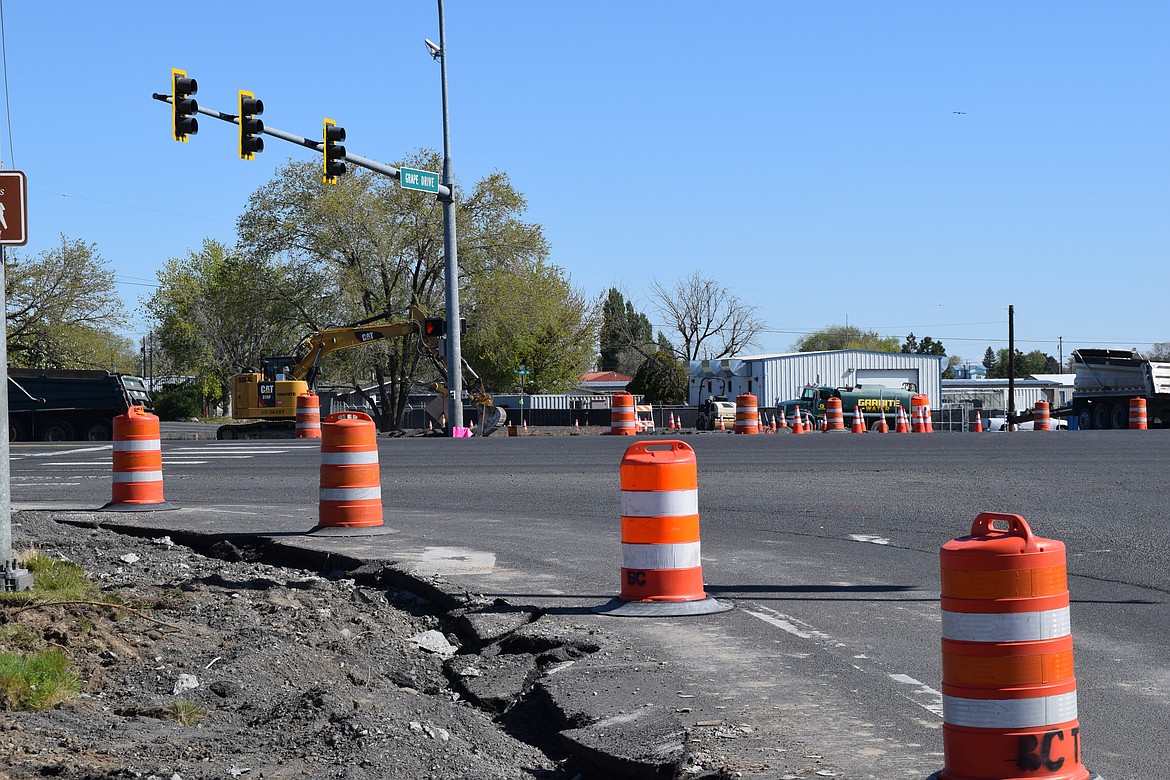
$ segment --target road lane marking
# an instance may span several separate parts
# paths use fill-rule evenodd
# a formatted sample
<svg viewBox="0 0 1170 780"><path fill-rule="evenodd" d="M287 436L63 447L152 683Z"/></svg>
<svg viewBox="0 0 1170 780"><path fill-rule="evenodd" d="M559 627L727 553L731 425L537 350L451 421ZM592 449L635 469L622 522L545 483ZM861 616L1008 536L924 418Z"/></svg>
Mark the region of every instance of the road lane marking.
<svg viewBox="0 0 1170 780"><path fill-rule="evenodd" d="M754 604L759 609L773 614L766 614L745 609L744 612L799 638L823 641L833 640L831 636L820 631L808 624L795 618L778 612L762 605Z"/></svg>
<svg viewBox="0 0 1170 780"><path fill-rule="evenodd" d="M22 456L24 457L55 457L63 455L68 455L76 453L106 450L112 450L112 444L92 447L78 448L73 448L59 451L40 453L29 453Z"/></svg>
<svg viewBox="0 0 1170 780"><path fill-rule="evenodd" d="M881 545L889 545L891 540L875 535L855 534L851 534L849 538L855 541L870 543Z"/></svg>
<svg viewBox="0 0 1170 780"><path fill-rule="evenodd" d="M943 694L912 677L902 674L889 674L888 677L895 682L900 684L918 686L916 690L908 694L902 693L903 697L938 716L939 718L943 718Z"/></svg>

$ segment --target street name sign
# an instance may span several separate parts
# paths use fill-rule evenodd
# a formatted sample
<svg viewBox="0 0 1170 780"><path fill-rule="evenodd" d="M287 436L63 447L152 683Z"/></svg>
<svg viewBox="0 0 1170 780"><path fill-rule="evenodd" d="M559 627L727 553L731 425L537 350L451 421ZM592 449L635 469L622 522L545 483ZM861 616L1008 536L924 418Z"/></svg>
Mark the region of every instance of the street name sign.
<svg viewBox="0 0 1170 780"><path fill-rule="evenodd" d="M439 193L439 177L437 173L407 168L400 168L400 184L401 188L433 193Z"/></svg>

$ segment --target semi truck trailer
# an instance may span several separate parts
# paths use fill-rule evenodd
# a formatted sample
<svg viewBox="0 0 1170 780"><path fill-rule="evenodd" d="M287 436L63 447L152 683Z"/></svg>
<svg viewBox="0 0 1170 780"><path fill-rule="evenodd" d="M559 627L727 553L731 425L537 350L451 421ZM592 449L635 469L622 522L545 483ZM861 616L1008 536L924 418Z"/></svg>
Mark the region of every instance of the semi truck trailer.
<svg viewBox="0 0 1170 780"><path fill-rule="evenodd" d="M113 418L125 413L130 406L152 407L145 383L140 377L111 373L99 370L61 370L8 368L9 441L106 441L112 438Z"/></svg>

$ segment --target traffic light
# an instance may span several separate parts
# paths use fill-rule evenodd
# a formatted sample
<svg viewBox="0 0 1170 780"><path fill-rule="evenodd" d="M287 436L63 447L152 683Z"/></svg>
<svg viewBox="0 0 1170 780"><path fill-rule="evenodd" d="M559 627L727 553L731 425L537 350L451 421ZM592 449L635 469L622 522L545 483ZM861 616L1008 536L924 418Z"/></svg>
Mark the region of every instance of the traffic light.
<svg viewBox="0 0 1170 780"><path fill-rule="evenodd" d="M345 128L337 126L333 120L326 118L323 125L323 182L329 184L336 184L338 177L346 173L346 165L344 161L346 154L345 147L338 145L346 140Z"/></svg>
<svg viewBox="0 0 1170 780"><path fill-rule="evenodd" d="M176 141L187 142L188 136L198 133L198 124L195 117L198 112L198 103L191 97L197 93L197 83L195 79L188 78L185 71L176 68L172 70L172 116L173 136Z"/></svg>
<svg viewBox="0 0 1170 780"><path fill-rule="evenodd" d="M263 151L264 145L262 135L264 128L263 121L257 118L264 110L262 101L256 98L252 92L240 90L238 100L239 146L239 158L249 160L254 159L254 155Z"/></svg>
<svg viewBox="0 0 1170 780"><path fill-rule="evenodd" d="M422 336L430 338L445 337L446 329L446 323L444 318L427 318L423 320L422 329Z"/></svg>

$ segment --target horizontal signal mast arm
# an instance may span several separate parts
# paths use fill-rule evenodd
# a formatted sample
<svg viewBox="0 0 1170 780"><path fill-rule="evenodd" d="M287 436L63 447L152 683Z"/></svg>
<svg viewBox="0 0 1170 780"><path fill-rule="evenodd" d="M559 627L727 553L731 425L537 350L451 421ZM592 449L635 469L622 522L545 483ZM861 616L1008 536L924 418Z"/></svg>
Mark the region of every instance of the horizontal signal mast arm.
<svg viewBox="0 0 1170 780"><path fill-rule="evenodd" d="M389 177L401 183L401 175L399 169L347 152L344 159L349 163ZM323 143L274 128L265 124L262 133L268 135L323 153ZM198 113L233 124L238 124L238 116L221 112L199 105ZM440 200L452 197L451 190L441 183L437 189ZM165 103L172 103L172 96L153 92L152 98Z"/></svg>

